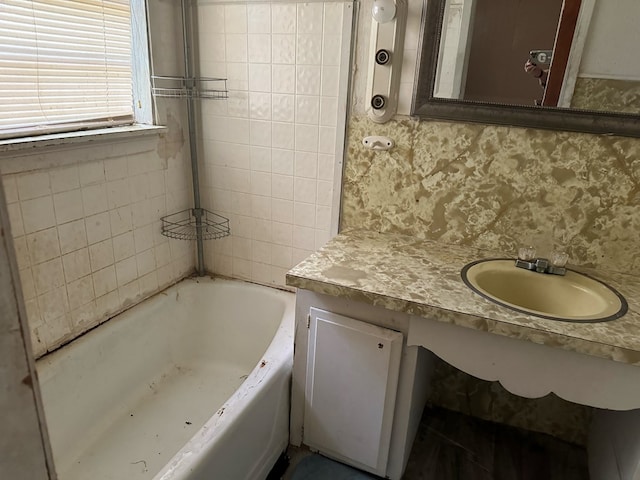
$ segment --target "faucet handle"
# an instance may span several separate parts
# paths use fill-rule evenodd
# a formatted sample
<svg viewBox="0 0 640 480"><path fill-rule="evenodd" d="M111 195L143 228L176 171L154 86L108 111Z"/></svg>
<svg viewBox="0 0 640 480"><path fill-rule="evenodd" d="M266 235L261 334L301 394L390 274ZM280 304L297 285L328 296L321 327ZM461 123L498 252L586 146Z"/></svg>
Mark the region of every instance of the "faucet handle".
<svg viewBox="0 0 640 480"><path fill-rule="evenodd" d="M534 260L536 257L536 251L535 247L531 246L523 246L518 249L518 259L520 260L529 262Z"/></svg>
<svg viewBox="0 0 640 480"><path fill-rule="evenodd" d="M568 261L569 256L566 252L562 251L558 251L556 250L551 253L549 260L551 265L555 267L565 267Z"/></svg>

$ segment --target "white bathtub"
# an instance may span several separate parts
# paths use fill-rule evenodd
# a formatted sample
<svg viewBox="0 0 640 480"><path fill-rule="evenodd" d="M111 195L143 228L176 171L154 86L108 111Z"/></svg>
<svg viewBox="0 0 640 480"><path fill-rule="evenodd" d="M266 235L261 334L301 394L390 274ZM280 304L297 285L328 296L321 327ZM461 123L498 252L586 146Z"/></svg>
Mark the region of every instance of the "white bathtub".
<svg viewBox="0 0 640 480"><path fill-rule="evenodd" d="M61 349L39 360L37 366L56 467L60 480L81 480L196 479L221 480L264 479L279 455L287 448L288 440L289 393L293 353L294 294L237 281L201 279L186 280L121 314Z"/></svg>

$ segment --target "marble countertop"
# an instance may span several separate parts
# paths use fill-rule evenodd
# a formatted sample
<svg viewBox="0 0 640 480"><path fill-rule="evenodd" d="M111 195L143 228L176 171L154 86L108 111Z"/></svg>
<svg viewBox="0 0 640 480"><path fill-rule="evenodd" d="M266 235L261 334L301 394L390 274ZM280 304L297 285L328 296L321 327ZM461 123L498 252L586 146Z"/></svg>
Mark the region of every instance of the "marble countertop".
<svg viewBox="0 0 640 480"><path fill-rule="evenodd" d="M629 307L627 314L616 320L598 323L573 323L545 319L517 312L493 303L471 291L463 282L460 275L462 267L472 261L484 258L505 257L504 253L489 252L472 248L421 240L408 236L367 231L352 231L339 234L324 247L287 272L287 285L333 296L343 297L396 311L501 335L640 366L640 277L618 273L575 268L607 283L621 293L627 300Z"/></svg>

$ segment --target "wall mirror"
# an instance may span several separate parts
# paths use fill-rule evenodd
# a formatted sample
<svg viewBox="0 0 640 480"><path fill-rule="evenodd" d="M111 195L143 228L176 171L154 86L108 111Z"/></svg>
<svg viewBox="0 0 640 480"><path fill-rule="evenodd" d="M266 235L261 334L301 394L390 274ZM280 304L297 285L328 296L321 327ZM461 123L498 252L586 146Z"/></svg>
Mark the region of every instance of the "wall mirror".
<svg viewBox="0 0 640 480"><path fill-rule="evenodd" d="M640 43L640 30L636 27L640 15L640 2L636 0L497 0L425 0L412 108L412 115L422 118L473 122L640 137L640 66L635 49Z"/></svg>

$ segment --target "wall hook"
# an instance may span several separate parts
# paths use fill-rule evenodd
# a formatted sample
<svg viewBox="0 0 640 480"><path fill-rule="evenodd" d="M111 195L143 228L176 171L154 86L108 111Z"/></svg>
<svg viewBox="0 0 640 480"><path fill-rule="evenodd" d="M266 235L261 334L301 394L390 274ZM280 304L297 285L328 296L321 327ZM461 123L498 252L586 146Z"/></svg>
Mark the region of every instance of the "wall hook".
<svg viewBox="0 0 640 480"><path fill-rule="evenodd" d="M372 149L378 151L386 151L394 147L395 144L393 140L388 137L380 136L368 136L362 139L362 144L367 148Z"/></svg>

